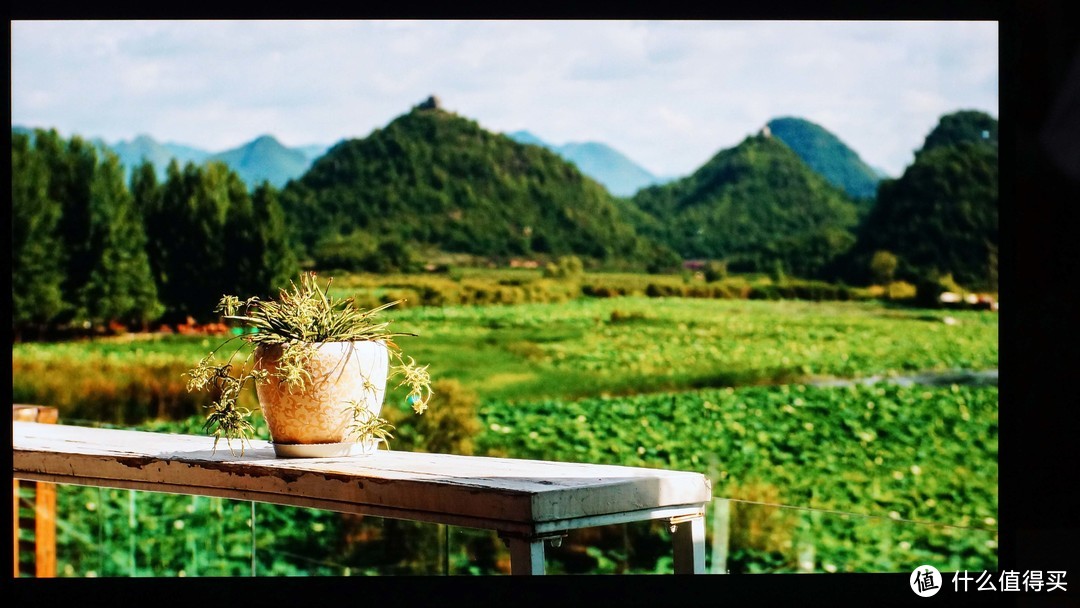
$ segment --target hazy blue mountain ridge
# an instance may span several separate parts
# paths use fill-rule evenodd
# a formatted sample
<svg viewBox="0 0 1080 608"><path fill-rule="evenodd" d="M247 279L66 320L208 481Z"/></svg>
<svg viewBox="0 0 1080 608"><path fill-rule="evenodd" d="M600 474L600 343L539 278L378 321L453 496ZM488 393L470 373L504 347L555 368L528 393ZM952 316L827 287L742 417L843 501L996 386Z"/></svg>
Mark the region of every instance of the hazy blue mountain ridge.
<svg viewBox="0 0 1080 608"><path fill-rule="evenodd" d="M211 153L194 147L173 143L160 143L147 135L140 135L129 141L121 141L111 144L99 140L95 140L99 148L107 148L116 153L129 176L132 170L148 161L154 166L159 177L164 177L166 169L170 161L174 159L182 166L190 162L197 164L204 163Z"/></svg>
<svg viewBox="0 0 1080 608"><path fill-rule="evenodd" d="M223 162L235 171L251 188L266 181L277 188L283 187L289 180L300 177L311 165L312 160L301 150L286 147L271 135L263 135L244 145L209 156L206 160Z"/></svg>
<svg viewBox="0 0 1080 608"><path fill-rule="evenodd" d="M290 179L295 179L304 173L316 159L326 153L331 146L323 144L314 144L296 147L284 146L272 135L264 135L237 147L217 153L184 144L158 141L150 135L141 134L130 140L123 140L110 143L99 137L88 140L100 149L108 150L116 154L129 177L134 169L146 161L153 164L159 178L164 179L168 164L174 159L182 166L189 162L200 164L211 161L223 162L236 171L249 187L253 188L266 180L279 189ZM19 125L12 125L12 132L33 135L33 129Z"/></svg>
<svg viewBox="0 0 1080 608"><path fill-rule="evenodd" d="M664 181L608 145L596 142L573 142L560 145L554 145L546 142L528 131L517 131L506 135L519 143L541 146L549 149L574 164L585 174L591 177L603 185L614 195L624 197L631 196L643 187L660 183Z"/></svg>

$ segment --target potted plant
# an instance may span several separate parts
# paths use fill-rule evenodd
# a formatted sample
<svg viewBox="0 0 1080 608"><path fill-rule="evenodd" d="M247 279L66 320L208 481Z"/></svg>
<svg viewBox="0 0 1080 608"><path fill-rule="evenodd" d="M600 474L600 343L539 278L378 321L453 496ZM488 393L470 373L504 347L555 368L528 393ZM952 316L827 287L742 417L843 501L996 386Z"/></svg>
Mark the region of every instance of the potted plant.
<svg viewBox="0 0 1080 608"><path fill-rule="evenodd" d="M244 386L253 383L277 456L331 456L369 453L392 437L392 425L379 416L388 378L401 377L399 385L409 387L407 402L418 415L424 413L432 394L426 366L420 367L396 345L393 338L416 335L389 331L390 322L377 322L378 313L403 301L397 300L368 310L357 307L352 298L336 299L327 294L332 278L321 288L314 273L305 273L275 300L224 296L215 310L241 327L241 334L226 340L187 373L187 390L207 390L216 393L204 429L215 437L214 448L223 436L232 450L232 440L249 441L255 430L250 421L251 412L236 403ZM234 375L233 361L244 348L243 342L221 363L216 355L226 344L238 339L253 346Z"/></svg>

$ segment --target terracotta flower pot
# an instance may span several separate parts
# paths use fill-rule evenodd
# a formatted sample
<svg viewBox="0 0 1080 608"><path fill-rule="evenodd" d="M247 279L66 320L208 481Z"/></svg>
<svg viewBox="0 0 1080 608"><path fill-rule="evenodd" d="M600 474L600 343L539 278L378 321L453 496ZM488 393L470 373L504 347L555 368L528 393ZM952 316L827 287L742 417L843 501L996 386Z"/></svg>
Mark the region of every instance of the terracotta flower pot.
<svg viewBox="0 0 1080 608"><path fill-rule="evenodd" d="M348 444L356 440L348 434L348 428L353 421L351 400L361 403L375 416L379 416L385 392L389 360L387 348L382 342L330 342L320 344L306 369L311 376L303 388L290 390L289 385L275 376L283 348L278 345L264 345L256 347L254 367L269 372L268 381L256 384L258 399L278 455L301 455L303 451L284 447L299 444ZM360 446L361 453L371 446Z"/></svg>

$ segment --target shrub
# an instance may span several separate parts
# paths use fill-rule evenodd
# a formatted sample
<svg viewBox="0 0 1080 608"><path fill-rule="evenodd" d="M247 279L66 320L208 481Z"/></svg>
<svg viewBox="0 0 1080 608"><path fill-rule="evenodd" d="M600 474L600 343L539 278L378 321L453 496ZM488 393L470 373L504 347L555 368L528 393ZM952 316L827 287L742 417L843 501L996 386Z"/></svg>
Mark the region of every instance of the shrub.
<svg viewBox="0 0 1080 608"><path fill-rule="evenodd" d="M550 263L545 266L543 273L544 278L574 278L583 275L584 267L581 259L576 256L563 256L558 259L556 263Z"/></svg>
<svg viewBox="0 0 1080 608"><path fill-rule="evenodd" d="M713 282L726 279L728 275L727 263L723 261L711 261L706 264L704 271L704 279L708 282Z"/></svg>
<svg viewBox="0 0 1080 608"><path fill-rule="evenodd" d="M388 412L400 420L392 421L397 427L397 432L403 442L408 441L407 449L436 453L471 455L474 450L473 438L481 431L481 424L477 414L478 396L455 379L442 379L432 383L432 407L422 416L400 416L395 408Z"/></svg>
<svg viewBox="0 0 1080 608"><path fill-rule="evenodd" d="M769 562L793 562L792 553L798 520L792 510L774 506L784 504L778 488L774 485L754 480L749 480L741 484L730 484L721 495L731 497L730 542L732 557L731 570L740 572L745 566L742 561L752 561L756 558Z"/></svg>
<svg viewBox="0 0 1080 608"><path fill-rule="evenodd" d="M917 294L916 286L910 283L903 281L892 281L884 288L885 296L890 300L906 300L915 298Z"/></svg>

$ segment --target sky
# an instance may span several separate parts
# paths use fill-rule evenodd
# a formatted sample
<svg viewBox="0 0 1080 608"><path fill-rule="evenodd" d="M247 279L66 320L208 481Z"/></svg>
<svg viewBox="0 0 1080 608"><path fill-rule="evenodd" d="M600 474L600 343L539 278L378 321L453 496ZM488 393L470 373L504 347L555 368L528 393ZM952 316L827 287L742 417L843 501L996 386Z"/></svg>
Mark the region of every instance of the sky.
<svg viewBox="0 0 1080 608"><path fill-rule="evenodd" d="M795 115L829 129L871 165L897 177L943 114L970 108L998 117L998 23L989 21L498 21L335 21L11 21L11 124L55 129L65 136L100 137L111 143L145 134L163 142L181 143L216 153L270 133L286 145L332 144L342 139L368 136L434 93L445 108L496 132L528 131L551 144L592 141L610 145L658 177L687 176L721 150L732 147L774 118Z"/></svg>

